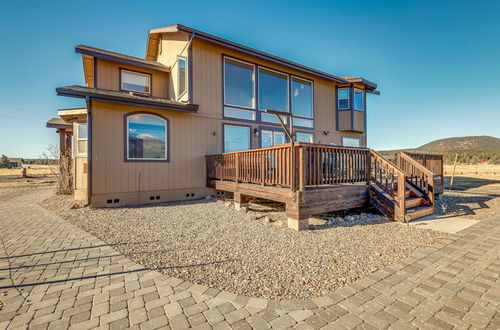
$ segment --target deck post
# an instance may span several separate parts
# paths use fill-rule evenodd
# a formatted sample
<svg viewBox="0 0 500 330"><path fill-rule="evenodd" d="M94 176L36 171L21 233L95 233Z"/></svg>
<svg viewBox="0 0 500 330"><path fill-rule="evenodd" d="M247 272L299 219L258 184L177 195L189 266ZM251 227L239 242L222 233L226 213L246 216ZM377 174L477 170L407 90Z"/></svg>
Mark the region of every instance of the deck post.
<svg viewBox="0 0 500 330"><path fill-rule="evenodd" d="M238 192L234 192L233 197L235 210L240 211L242 207L246 207L248 206L249 196L243 195L242 194Z"/></svg>
<svg viewBox="0 0 500 330"><path fill-rule="evenodd" d="M309 229L309 219L297 219L288 217L287 224L288 224L288 228L298 231L307 230Z"/></svg>

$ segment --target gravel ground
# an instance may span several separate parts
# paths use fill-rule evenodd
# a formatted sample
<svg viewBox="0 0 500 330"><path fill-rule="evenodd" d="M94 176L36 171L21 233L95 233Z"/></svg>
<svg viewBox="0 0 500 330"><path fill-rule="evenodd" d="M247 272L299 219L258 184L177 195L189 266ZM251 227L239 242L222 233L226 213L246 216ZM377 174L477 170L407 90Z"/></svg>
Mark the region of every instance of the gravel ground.
<svg viewBox="0 0 500 330"><path fill-rule="evenodd" d="M138 263L175 277L248 296L276 299L285 299L320 296L329 293L386 265L391 264L446 235L442 233L411 227L390 221L383 217L372 215L355 215L314 221L316 230L297 232L287 229L283 213L260 207L258 212L250 210L246 213L235 211L230 202L206 200L196 202L168 203L153 206L106 209L72 208L76 202L67 196L53 196L41 204L110 244L117 244L115 248Z"/></svg>

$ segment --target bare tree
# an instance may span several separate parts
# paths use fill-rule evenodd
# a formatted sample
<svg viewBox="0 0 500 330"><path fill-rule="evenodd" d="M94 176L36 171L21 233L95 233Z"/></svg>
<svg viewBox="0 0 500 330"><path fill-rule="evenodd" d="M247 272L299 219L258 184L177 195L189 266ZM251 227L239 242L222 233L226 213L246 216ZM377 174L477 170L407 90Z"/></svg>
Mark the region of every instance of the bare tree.
<svg viewBox="0 0 500 330"><path fill-rule="evenodd" d="M42 157L46 160L49 165L54 160L58 160L58 167L50 167L52 174L54 174L58 180L57 194L72 194L73 190L73 180L71 166L71 156L69 153L65 153L61 154L58 146L52 144L47 147L47 151L42 154Z"/></svg>

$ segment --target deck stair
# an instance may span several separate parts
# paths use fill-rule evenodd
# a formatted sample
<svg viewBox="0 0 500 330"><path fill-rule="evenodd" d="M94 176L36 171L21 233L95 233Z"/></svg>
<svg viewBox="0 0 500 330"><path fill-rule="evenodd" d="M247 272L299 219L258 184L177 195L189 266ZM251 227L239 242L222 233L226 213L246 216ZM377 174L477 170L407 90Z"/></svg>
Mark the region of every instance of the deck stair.
<svg viewBox="0 0 500 330"><path fill-rule="evenodd" d="M394 220L406 222L434 213L434 174L423 166L404 153L398 154L397 165L392 163L371 149L370 180L370 203L386 216Z"/></svg>

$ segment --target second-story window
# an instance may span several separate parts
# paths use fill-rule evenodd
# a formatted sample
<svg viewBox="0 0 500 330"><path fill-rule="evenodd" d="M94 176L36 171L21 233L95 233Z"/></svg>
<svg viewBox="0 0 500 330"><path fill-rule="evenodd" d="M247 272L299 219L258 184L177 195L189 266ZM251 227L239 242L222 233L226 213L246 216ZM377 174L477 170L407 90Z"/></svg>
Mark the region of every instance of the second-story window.
<svg viewBox="0 0 500 330"><path fill-rule="evenodd" d="M141 73L133 71L121 69L121 74L121 87L120 85L121 90L136 92L150 94L151 92L151 75L149 74Z"/></svg>
<svg viewBox="0 0 500 330"><path fill-rule="evenodd" d="M187 76L187 72L186 59L182 57L178 57L178 96L180 96L186 91L187 87L186 88Z"/></svg>
<svg viewBox="0 0 500 330"><path fill-rule="evenodd" d="M364 109L363 95L363 91L358 89L354 89L354 109L363 111Z"/></svg>
<svg viewBox="0 0 500 330"><path fill-rule="evenodd" d="M259 68L258 85L258 102L260 110L268 110L266 109L288 112L288 76L273 70L263 68ZM261 113L261 120L268 122L279 123L278 119L273 114ZM286 124L287 120L287 116L281 116L282 119Z"/></svg>
<svg viewBox="0 0 500 330"><path fill-rule="evenodd" d="M338 91L338 109L341 110L349 109L350 107L349 102L349 88L339 88Z"/></svg>
<svg viewBox="0 0 500 330"><path fill-rule="evenodd" d="M292 77L291 90L292 107L292 112L294 116L294 125L298 126L307 127L313 127L313 101L312 82L296 77Z"/></svg>
<svg viewBox="0 0 500 330"><path fill-rule="evenodd" d="M224 94L224 115L228 117L247 120L255 120L256 116L255 107L256 103L255 98L255 66L251 64L228 58L224 58L224 81L223 86Z"/></svg>

